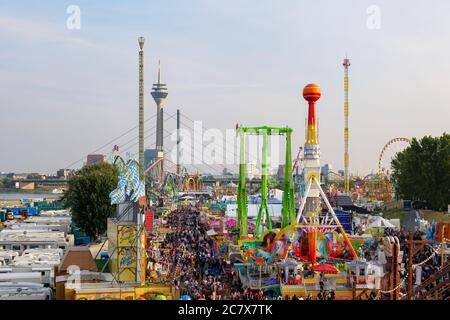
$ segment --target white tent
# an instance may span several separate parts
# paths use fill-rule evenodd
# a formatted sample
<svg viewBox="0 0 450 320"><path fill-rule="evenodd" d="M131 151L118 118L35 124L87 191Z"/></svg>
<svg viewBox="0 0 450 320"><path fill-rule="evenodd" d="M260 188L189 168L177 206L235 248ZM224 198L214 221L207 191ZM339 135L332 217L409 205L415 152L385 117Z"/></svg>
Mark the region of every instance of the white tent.
<svg viewBox="0 0 450 320"><path fill-rule="evenodd" d="M388 221L394 225L396 230L400 230L401 226L400 219L389 219Z"/></svg>
<svg viewBox="0 0 450 320"><path fill-rule="evenodd" d="M226 186L229 188L236 188L239 186L232 182L228 183Z"/></svg>
<svg viewBox="0 0 450 320"><path fill-rule="evenodd" d="M377 228L381 227L392 228L396 228L396 226L387 220L382 217L378 216L374 216L369 219L369 222L368 227L371 228Z"/></svg>

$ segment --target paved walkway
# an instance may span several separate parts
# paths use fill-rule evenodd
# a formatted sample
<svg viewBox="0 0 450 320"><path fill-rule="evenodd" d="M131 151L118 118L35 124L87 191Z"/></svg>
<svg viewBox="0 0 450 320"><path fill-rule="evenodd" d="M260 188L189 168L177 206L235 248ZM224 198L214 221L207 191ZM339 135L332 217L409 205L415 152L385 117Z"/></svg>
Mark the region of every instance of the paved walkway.
<svg viewBox="0 0 450 320"><path fill-rule="evenodd" d="M404 224L407 231L409 231L414 232L417 225L416 220L415 222L416 216L415 210L408 210L410 211L405 211L405 215Z"/></svg>

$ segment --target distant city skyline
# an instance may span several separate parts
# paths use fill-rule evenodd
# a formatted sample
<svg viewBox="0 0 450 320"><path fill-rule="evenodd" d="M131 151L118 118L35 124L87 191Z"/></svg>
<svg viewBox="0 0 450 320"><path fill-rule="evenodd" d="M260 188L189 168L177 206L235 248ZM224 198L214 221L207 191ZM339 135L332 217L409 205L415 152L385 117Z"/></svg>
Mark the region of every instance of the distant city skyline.
<svg viewBox="0 0 450 320"><path fill-rule="evenodd" d="M260 125L287 126L294 128L292 156L304 142L307 106L300 93L307 83L318 83L322 89L322 96L317 105L322 164L330 163L336 172L344 168L343 59L347 53L351 61L349 72L350 82L349 149L351 174L376 172L379 153L386 142L395 137L420 138L425 135L439 136L450 128L450 95L447 89L450 70L450 37L449 2L372 1L234 1L212 2L204 0L180 1L93 2L77 1L80 12L79 29L68 29L68 2L0 1L0 98L0 115L2 122L0 172L54 172L83 158L70 168L80 168L89 153L109 154L114 144L121 146L137 135L137 128L110 144L105 144L138 124L138 36L145 36L145 120L155 115L155 104L150 94L152 85L156 81L158 59L162 63L164 81L170 89L164 110L171 115L178 109L192 120L202 120L206 128L233 129L237 123L247 126ZM154 135L145 140L145 149L154 148ZM145 123L145 131L156 125L154 118ZM176 128L173 118L164 127L170 131ZM374 16L372 5L379 9L379 14ZM128 151L137 153L137 145Z"/></svg>

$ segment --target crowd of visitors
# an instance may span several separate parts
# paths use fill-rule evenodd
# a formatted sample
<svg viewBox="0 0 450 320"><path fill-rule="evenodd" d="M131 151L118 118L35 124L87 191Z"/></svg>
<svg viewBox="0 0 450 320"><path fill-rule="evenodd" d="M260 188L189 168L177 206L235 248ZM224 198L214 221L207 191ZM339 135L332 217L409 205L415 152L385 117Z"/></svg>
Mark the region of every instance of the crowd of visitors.
<svg viewBox="0 0 450 320"><path fill-rule="evenodd" d="M322 273L320 280L320 291L317 295L307 294L303 296L281 296L273 291L251 290L247 288L243 288L236 270L232 269L221 257L213 238L207 234L208 226L206 221L195 207L189 207L176 210L168 214L165 218L165 226L169 229L159 246L159 255L153 259L163 269L168 271L168 276L179 291L181 296L185 296L191 299L205 300L213 299L248 300L334 300L337 294L332 290L326 290ZM420 264L422 282L441 268L440 254L433 254L435 249L431 245L427 245L413 257L413 264ZM408 233L404 228L397 230L386 228L383 236L396 236L400 242L400 249L403 253L402 261L406 268L408 261ZM369 260L373 260L377 245L376 241L373 247L361 247L362 256ZM424 234L418 231L413 234L413 240L419 240L424 238ZM407 277L404 270L400 278ZM375 299L375 295L370 294L369 299ZM415 283L416 271L412 276Z"/></svg>
<svg viewBox="0 0 450 320"><path fill-rule="evenodd" d="M414 265L420 265L422 268L422 280L424 280L440 269L441 265L441 255L435 254L436 250L436 245L428 244L416 254L413 257L412 261ZM403 257L402 261L406 266L408 263L408 256L409 252L407 243L409 234L403 226L400 230L395 230L390 228L386 228L384 232L384 236L395 236L399 239L400 245L400 249L403 253ZM413 233L413 240L425 240L425 233L418 230Z"/></svg>
<svg viewBox="0 0 450 320"><path fill-rule="evenodd" d="M195 299L212 299L214 294L218 300L225 288L225 284L221 281L224 273L224 264L215 247L213 239L207 235L207 229L205 224L201 221L199 212L194 208L188 208L173 211L166 218L166 226L172 231L167 233L164 240L160 245L165 250L161 250L160 261L165 263L165 268L170 271L169 275L172 279L175 285L180 291L181 295L185 295Z"/></svg>
<svg viewBox="0 0 450 320"><path fill-rule="evenodd" d="M239 300L332 300L336 297L333 290L328 292L323 290L315 298L311 293L304 296L281 296L273 291L251 290L243 287L235 270L228 268L218 253L214 241L207 233L207 222L202 220L202 216L195 207L174 210L165 217L165 227L170 230L159 245L160 249L157 257L153 254L152 259L165 270L169 270L168 275L176 287L180 292L180 296L186 296L194 300L224 299Z"/></svg>
<svg viewBox="0 0 450 320"><path fill-rule="evenodd" d="M425 281L440 270L442 265L441 256L440 254L436 254L437 250L437 243L431 243L426 245L413 256L412 261L414 267L412 277L414 286L419 284ZM407 268L409 261L409 245L408 247L409 232L403 227L399 230L395 230L387 227L384 232L384 236L394 236L398 238L400 243L400 249L403 253L402 262L405 267L401 273L402 278L407 278ZM427 235L419 230L416 230L412 235L412 240L425 240ZM423 289L423 293L424 293L438 283L430 283L427 287ZM444 260L444 264L448 263L448 256L445 262Z"/></svg>

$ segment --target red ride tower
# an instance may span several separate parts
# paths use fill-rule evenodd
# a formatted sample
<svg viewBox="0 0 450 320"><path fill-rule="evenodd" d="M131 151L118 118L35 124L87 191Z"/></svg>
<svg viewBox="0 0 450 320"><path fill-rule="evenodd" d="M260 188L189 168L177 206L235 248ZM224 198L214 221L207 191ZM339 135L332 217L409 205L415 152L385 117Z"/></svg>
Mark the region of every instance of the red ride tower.
<svg viewBox="0 0 450 320"><path fill-rule="evenodd" d="M320 88L317 84L309 84L304 87L303 94L304 99L308 101L309 108L308 109L308 124L306 142L308 144L317 144L317 125L315 107L316 101L321 97L321 93Z"/></svg>

